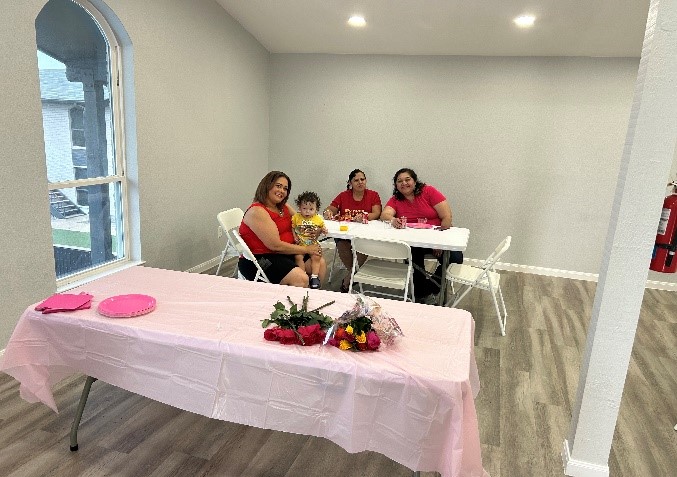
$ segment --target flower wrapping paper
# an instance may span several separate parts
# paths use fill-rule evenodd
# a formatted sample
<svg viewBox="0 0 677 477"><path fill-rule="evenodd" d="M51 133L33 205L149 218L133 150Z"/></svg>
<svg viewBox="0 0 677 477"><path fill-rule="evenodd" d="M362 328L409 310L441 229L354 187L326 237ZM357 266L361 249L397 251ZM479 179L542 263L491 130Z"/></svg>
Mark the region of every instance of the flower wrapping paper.
<svg viewBox="0 0 677 477"><path fill-rule="evenodd" d="M327 332L324 342L325 345L334 335L339 327L348 323L359 317L366 316L372 320L372 330L376 332L382 344L387 346L393 344L396 338L404 335L400 327L394 318L384 311L378 303L369 297L362 295L357 295L356 302L353 307L345 312L339 317L335 319L333 324Z"/></svg>

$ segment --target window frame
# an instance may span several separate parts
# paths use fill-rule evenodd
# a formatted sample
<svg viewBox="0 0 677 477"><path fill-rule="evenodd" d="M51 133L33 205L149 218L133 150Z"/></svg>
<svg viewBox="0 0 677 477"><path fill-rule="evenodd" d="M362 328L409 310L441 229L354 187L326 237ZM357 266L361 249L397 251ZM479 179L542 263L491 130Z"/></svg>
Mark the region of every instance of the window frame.
<svg viewBox="0 0 677 477"><path fill-rule="evenodd" d="M48 192L52 190L107 184L120 184L120 201L119 216L112 217L116 223L116 230L122 234L122 239L124 254L121 258L61 277L56 279L57 290L69 289L74 283L85 283L97 277L129 266L131 262L131 249L129 211L129 191L126 172L126 154L124 112L124 95L122 77L122 61L118 39L108 22L98 9L87 0L71 0L87 12L97 24L108 45L108 57L110 81L109 85L112 136L111 140L115 166L115 174L102 177L91 178L47 183Z"/></svg>

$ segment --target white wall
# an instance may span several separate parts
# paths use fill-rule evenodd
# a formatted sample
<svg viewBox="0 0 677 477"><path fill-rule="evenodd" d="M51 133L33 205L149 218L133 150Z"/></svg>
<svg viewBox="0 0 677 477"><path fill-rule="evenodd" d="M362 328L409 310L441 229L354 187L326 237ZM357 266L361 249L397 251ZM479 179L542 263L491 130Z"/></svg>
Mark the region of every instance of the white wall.
<svg viewBox="0 0 677 477"><path fill-rule="evenodd" d="M149 266L185 270L219 255L224 243L216 237L216 213L227 208L247 205L259 180L268 169L269 54L260 44L212 0L145 0L107 0L107 4L122 21L133 44L135 77L136 127L142 257ZM48 200L34 22L46 0L28 0L20 2L4 2L0 26L0 107L13 113L0 115L0 278L0 349L4 348L21 313L27 306L55 291L55 279Z"/></svg>
<svg viewBox="0 0 677 477"><path fill-rule="evenodd" d="M357 167L366 171L370 187L377 190L385 201L392 194L392 176L399 167L413 167L421 179L443 190L452 205L454 224L472 230L466 257L485 258L505 234L513 235L513 246L504 259L509 263L588 273L598 273L627 126L639 59L372 56L271 54L270 167L286 171L294 180L294 193L313 187L326 203L344 187L348 172Z"/></svg>

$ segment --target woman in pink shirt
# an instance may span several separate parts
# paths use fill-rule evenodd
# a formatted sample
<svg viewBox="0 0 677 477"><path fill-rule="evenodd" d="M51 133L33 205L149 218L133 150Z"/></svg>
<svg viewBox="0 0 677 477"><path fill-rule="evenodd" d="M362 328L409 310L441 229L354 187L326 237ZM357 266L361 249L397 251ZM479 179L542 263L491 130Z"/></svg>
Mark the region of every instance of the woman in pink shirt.
<svg viewBox="0 0 677 477"><path fill-rule="evenodd" d="M395 228L404 227L398 217L406 217L407 222L417 222L421 218L426 219L428 224L448 228L452 226L452 211L444 195L434 187L419 181L415 172L409 168L403 168L396 172L393 179L394 186L393 195L386 204L381 215L381 219L390 223ZM439 286L425 276L419 269L414 269L414 291L418 302L425 303L433 303L437 300L435 296L439 291ZM424 268L424 256L431 253L441 261L442 254L441 250L412 247L412 255L413 263L422 269ZM463 263L463 257L462 252L451 252L450 263ZM438 265L435 275L438 281L445 272Z"/></svg>
<svg viewBox="0 0 677 477"><path fill-rule="evenodd" d="M382 210L382 204L379 194L375 191L367 189L366 175L359 168L350 172L347 184L347 189L337 195L324 212L324 217L328 219L338 216L342 219L362 222L365 215L368 220L375 220L379 218ZM335 239L337 251L341 260L347 269L351 271L353 264L353 256L350 240L340 239ZM342 279L341 292L348 292L350 274ZM359 264L363 263L364 258L359 260Z"/></svg>

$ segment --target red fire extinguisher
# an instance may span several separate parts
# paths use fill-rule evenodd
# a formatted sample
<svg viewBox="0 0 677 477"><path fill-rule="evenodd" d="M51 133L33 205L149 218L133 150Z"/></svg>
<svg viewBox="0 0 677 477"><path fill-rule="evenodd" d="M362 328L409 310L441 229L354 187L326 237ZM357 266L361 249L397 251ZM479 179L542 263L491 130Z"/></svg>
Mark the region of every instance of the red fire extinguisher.
<svg viewBox="0 0 677 477"><path fill-rule="evenodd" d="M669 273L675 273L677 270L677 258L675 254L677 250L677 193L673 193L665 198L657 233L652 259L650 263L650 269L658 272ZM673 183L673 186L677 184Z"/></svg>

